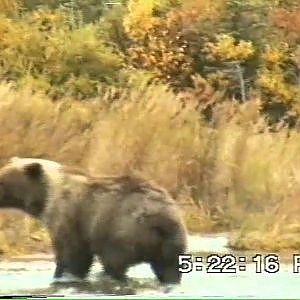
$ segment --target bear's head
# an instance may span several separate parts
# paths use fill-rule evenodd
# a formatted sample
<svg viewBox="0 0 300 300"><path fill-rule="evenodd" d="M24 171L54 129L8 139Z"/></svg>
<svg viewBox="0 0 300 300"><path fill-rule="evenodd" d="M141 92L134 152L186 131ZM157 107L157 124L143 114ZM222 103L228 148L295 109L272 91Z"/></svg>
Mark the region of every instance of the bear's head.
<svg viewBox="0 0 300 300"><path fill-rule="evenodd" d="M7 165L0 169L0 207L13 208L21 209L30 214L38 217L43 211L49 191L48 178L48 173L52 173L60 167L58 163L46 160L26 158L12 158Z"/></svg>

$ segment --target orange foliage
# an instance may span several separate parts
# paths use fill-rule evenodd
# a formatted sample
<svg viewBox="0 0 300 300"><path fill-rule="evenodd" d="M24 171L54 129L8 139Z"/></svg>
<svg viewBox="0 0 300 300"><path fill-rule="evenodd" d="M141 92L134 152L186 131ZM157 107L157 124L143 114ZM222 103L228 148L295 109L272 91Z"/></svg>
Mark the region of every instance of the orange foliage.
<svg viewBox="0 0 300 300"><path fill-rule="evenodd" d="M164 18L155 18L149 14L145 20L139 19L139 24L136 23L137 18L134 18L135 27L128 27L128 19L125 28L129 36L135 41L128 51L130 62L135 66L144 68L155 73L158 78L175 86L186 86L191 84L191 76L195 71L195 65L194 57L195 53L200 52L200 38L198 33L197 24L206 19L211 18L217 14L216 4L211 1L187 1L182 8L175 8L168 12ZM147 29L144 34L140 34L141 28Z"/></svg>
<svg viewBox="0 0 300 300"><path fill-rule="evenodd" d="M283 32L287 41L293 43L300 39L300 8L297 8L291 11L281 8L279 8L274 10L274 11L271 15L271 21L273 25L281 29Z"/></svg>

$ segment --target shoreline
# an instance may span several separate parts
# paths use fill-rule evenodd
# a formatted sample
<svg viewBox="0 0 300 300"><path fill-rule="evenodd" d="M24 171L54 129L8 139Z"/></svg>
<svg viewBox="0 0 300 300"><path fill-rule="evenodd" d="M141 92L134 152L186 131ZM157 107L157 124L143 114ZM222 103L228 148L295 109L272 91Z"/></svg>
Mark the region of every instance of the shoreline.
<svg viewBox="0 0 300 300"><path fill-rule="evenodd" d="M240 256L247 256L247 262L251 264L251 259L258 254L265 256L272 254L276 254L279 258L281 263L292 263L293 255L297 254L300 255L300 251L297 251L293 249L286 249L279 251L253 250L240 250L234 249L229 247L228 242L232 232L221 232L217 233L192 233L188 235L188 249L186 252L194 257L197 256L203 256L205 257L214 254L223 255L230 254L237 258ZM35 251L29 254L28 253L12 254L0 255L0 262L19 262L42 261L54 261L54 256L51 245L44 248L44 251Z"/></svg>

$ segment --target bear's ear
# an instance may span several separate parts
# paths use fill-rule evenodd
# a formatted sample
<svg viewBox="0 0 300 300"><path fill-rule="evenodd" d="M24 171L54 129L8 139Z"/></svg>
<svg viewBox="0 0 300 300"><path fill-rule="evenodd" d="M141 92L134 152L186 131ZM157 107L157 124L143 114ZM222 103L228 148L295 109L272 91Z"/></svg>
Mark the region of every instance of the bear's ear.
<svg viewBox="0 0 300 300"><path fill-rule="evenodd" d="M24 168L25 174L32 178L38 178L42 175L43 169L42 171L42 167L40 163L39 163L36 162L25 165Z"/></svg>

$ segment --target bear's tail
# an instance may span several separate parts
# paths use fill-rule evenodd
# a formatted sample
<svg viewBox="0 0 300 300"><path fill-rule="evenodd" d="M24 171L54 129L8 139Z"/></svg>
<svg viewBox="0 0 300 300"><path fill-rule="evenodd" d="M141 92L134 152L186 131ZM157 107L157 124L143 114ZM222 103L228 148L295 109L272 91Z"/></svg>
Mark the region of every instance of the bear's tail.
<svg viewBox="0 0 300 300"><path fill-rule="evenodd" d="M160 250L159 256L152 265L152 268L160 281L160 282L165 283L175 284L181 282L181 275L182 275L179 271L179 267L178 263L179 255L185 254L187 243L187 238L186 230L181 220L176 218L161 215L155 218L155 226L154 228L159 236L161 252Z"/></svg>
<svg viewBox="0 0 300 300"><path fill-rule="evenodd" d="M177 256L185 253L187 246L187 236L186 229L182 221L178 218L171 217L163 215L152 216L152 220L155 225L154 228L161 238L162 243L161 246L162 256L166 259L171 259L175 255Z"/></svg>
<svg viewBox="0 0 300 300"><path fill-rule="evenodd" d="M172 219L171 222L167 225L171 226L171 230L167 230L165 233L165 237L163 241L162 248L162 254L165 258L169 258L171 259L175 254L176 258L176 261L178 261L178 255L184 254L187 249L187 236L185 227L180 223L176 223L172 224Z"/></svg>

